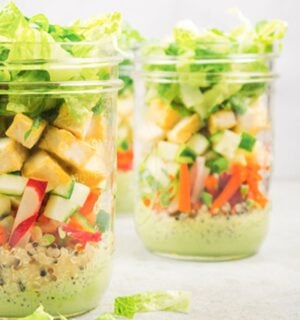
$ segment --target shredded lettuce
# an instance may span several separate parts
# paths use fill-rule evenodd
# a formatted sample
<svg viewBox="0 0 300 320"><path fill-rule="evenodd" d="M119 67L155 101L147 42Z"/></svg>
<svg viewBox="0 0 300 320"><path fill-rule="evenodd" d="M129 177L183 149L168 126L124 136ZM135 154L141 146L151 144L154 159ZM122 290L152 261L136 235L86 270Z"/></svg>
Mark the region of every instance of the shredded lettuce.
<svg viewBox="0 0 300 320"><path fill-rule="evenodd" d="M39 306L32 314L28 316L23 318L19 318L19 320L54 320L55 318L46 312L45 311L43 307L44 306ZM68 320L63 316L59 316L59 319L62 320Z"/></svg>
<svg viewBox="0 0 300 320"><path fill-rule="evenodd" d="M155 292L148 292L134 295L130 296L120 297L115 299L115 303L114 312L116 315L125 317L132 320L136 313L145 312L165 311L186 313L189 311L190 301L190 296L187 292L181 291L159 291Z"/></svg>

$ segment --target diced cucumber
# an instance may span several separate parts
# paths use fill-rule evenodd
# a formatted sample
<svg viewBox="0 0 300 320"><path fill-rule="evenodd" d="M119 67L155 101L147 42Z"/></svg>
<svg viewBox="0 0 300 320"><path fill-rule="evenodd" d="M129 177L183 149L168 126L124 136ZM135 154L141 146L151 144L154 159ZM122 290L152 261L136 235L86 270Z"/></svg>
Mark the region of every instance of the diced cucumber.
<svg viewBox="0 0 300 320"><path fill-rule="evenodd" d="M207 161L206 165L209 167L212 173L221 173L226 171L229 167L229 163L227 159L223 157L218 157L218 158Z"/></svg>
<svg viewBox="0 0 300 320"><path fill-rule="evenodd" d="M209 207L211 206L213 198L211 194L206 192L202 192L201 197L202 202Z"/></svg>
<svg viewBox="0 0 300 320"><path fill-rule="evenodd" d="M256 138L253 136L245 132L243 132L242 135L241 142L240 140L239 148L246 150L250 152L252 151L254 147L256 142Z"/></svg>
<svg viewBox="0 0 300 320"><path fill-rule="evenodd" d="M1 194L10 195L21 196L23 193L28 179L21 176L7 174L4 174L0 175L0 192Z"/></svg>
<svg viewBox="0 0 300 320"><path fill-rule="evenodd" d="M158 155L163 159L167 161L175 161L177 153L178 153L180 146L177 144L169 142L164 141L160 141L158 144Z"/></svg>
<svg viewBox="0 0 300 320"><path fill-rule="evenodd" d="M67 221L69 217L73 215L79 208L80 206L77 204L69 200L56 195L51 195L47 203L43 214L47 217L51 219L63 222Z"/></svg>
<svg viewBox="0 0 300 320"><path fill-rule="evenodd" d="M70 199L70 198L72 194L74 189L75 182L72 178L67 184L63 185L61 185L57 187L51 192L52 194L60 196L66 199Z"/></svg>
<svg viewBox="0 0 300 320"><path fill-rule="evenodd" d="M197 155L203 155L207 150L209 146L209 142L207 138L204 135L200 134L194 134L187 143L187 146L192 149L195 153Z"/></svg>
<svg viewBox="0 0 300 320"><path fill-rule="evenodd" d="M234 157L235 153L238 148L240 144L241 139L240 135L229 130L225 130L221 137L220 136L217 142L213 143L213 149L217 152L225 157L230 160Z"/></svg>
<svg viewBox="0 0 300 320"><path fill-rule="evenodd" d="M158 157L154 156L150 156L147 160L146 167L151 175L155 178L155 180L165 187L169 185L170 181L169 177L167 175L164 171L165 163Z"/></svg>
<svg viewBox="0 0 300 320"><path fill-rule="evenodd" d="M10 198L4 195L0 195L0 219L1 219L6 216L10 214L11 210L11 203Z"/></svg>
<svg viewBox="0 0 300 320"><path fill-rule="evenodd" d="M185 145L181 147L176 156L176 161L179 163L185 163L189 164L193 163L196 159L197 156L193 150L189 147Z"/></svg>
<svg viewBox="0 0 300 320"><path fill-rule="evenodd" d="M86 200L90 192L90 188L87 186L83 184L75 182L72 194L71 193L70 201L82 207Z"/></svg>
<svg viewBox="0 0 300 320"><path fill-rule="evenodd" d="M77 212L72 216L72 221L75 220L76 220L76 224L77 223L81 226L83 230L90 232L95 232L95 230L94 228L84 216Z"/></svg>

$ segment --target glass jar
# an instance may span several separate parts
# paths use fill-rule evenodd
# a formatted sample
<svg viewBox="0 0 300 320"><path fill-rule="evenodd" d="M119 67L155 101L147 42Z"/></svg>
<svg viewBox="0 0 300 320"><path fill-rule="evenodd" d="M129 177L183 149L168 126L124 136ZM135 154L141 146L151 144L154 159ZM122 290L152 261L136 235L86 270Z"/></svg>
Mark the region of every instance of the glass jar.
<svg viewBox="0 0 300 320"><path fill-rule="evenodd" d="M273 96L272 83L275 76L273 69L274 54L253 54L249 53L195 60L187 57L169 57L149 56L141 60L137 84L137 114L136 155L139 194L135 218L137 230L146 247L154 253L175 258L198 260L222 260L237 259L256 254L266 235L269 217L270 201L268 194L272 151L271 104Z"/></svg>
<svg viewBox="0 0 300 320"><path fill-rule="evenodd" d="M57 53L58 45L67 50L84 50L86 58L75 58L43 60L12 60L1 65L0 102L0 125L1 129L0 148L0 317L22 317L32 313L41 303L50 314L70 316L83 313L97 306L110 280L112 251L114 247L113 225L114 215L115 166L116 110L117 92L122 83L118 78L118 64L120 60L113 51L103 54L104 43L55 43L50 50ZM24 50L30 48L37 50L48 48L49 43L1 43L1 48Z"/></svg>
<svg viewBox="0 0 300 320"><path fill-rule="evenodd" d="M118 169L117 174L117 190L116 205L117 213L132 213L134 209L134 185L133 162L133 137L134 133L133 131L134 97L133 74L133 64L132 59L128 59L120 65L120 79L124 82L124 87L119 92L118 96L117 119L118 136L117 141L117 165Z"/></svg>

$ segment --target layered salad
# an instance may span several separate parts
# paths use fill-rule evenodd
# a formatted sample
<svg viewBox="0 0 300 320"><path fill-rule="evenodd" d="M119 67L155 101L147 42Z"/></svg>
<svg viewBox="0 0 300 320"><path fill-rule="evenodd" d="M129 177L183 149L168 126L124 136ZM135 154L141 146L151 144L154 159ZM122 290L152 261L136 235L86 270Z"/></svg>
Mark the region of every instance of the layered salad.
<svg viewBox="0 0 300 320"><path fill-rule="evenodd" d="M244 22L228 32L224 32L216 28L199 30L190 20L180 23L174 28L173 33L166 41L149 45L144 49L141 57L145 91L140 113L137 149L137 156L139 180L139 204L136 210L136 219L137 229L147 248L156 253L171 256L195 259L222 260L239 258L253 254L257 251L266 233L270 201L268 197L268 185L271 166L271 152L270 83L273 78L272 63L286 29L285 23L277 20L263 21L253 25L244 18Z"/></svg>
<svg viewBox="0 0 300 320"><path fill-rule="evenodd" d="M42 13L31 18L25 17L12 2L0 9L0 317L21 317L32 313L42 303L50 314L74 315L89 310L97 305L109 282L113 242L112 217L114 212L114 110L119 80L117 80L117 62L103 61L107 52L112 52L112 43L109 41L118 29L120 16L117 12L86 21L78 21L68 28L51 24ZM117 84L112 85L109 81L115 77ZM105 40L105 45L101 46L100 41Z"/></svg>
<svg viewBox="0 0 300 320"><path fill-rule="evenodd" d="M120 78L123 82L123 88L118 92L117 121L118 132L117 149L117 166L118 170L117 175L117 213L132 213L134 209L134 185L133 162L133 148L134 108L134 86L133 82L134 62L134 53L144 40L140 33L126 22L125 21L122 25L121 33L118 39L119 46L123 53L124 59L120 65Z"/></svg>

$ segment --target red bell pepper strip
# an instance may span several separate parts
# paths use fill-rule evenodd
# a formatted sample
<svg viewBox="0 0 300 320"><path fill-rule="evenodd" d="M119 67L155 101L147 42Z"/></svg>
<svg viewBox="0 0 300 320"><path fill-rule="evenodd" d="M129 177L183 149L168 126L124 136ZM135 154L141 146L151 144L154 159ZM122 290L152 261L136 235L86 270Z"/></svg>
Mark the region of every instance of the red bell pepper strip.
<svg viewBox="0 0 300 320"><path fill-rule="evenodd" d="M77 242L81 243L84 247L86 246L87 242L99 242L101 239L101 233L97 231L98 232L90 232L79 230L73 227L68 225L64 225L62 228L71 238Z"/></svg>

